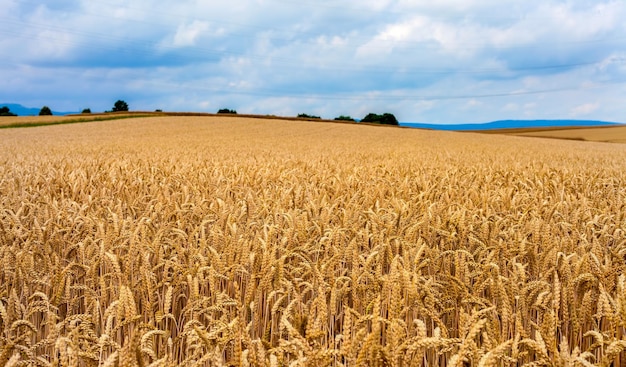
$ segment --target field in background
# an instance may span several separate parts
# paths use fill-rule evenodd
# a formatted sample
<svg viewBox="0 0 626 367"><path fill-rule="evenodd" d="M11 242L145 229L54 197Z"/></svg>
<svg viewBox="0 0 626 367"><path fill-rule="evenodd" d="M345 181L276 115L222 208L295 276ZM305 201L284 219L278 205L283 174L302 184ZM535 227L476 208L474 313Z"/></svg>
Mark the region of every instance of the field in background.
<svg viewBox="0 0 626 367"><path fill-rule="evenodd" d="M155 116L160 114L149 112L117 112L115 113L97 113L91 114L69 115L39 116L4 116L0 117L0 129L11 128L34 127L87 122L102 121Z"/></svg>
<svg viewBox="0 0 626 367"><path fill-rule="evenodd" d="M626 150L623 145L570 141L488 135L307 122L215 117L154 117L19 129L0 129L0 365L87 366L174 366L178 365L295 366L520 366L533 361L535 366L618 366L626 363L626 264Z"/></svg>
<svg viewBox="0 0 626 367"><path fill-rule="evenodd" d="M349 121L326 120L317 118L305 117L297 117L266 115L226 114L219 114L199 112L161 112L129 111L131 112L98 113L88 114L44 116L4 116L0 117L0 129L7 128L37 127L43 126L102 121L133 118L154 117L214 117L218 116L223 119L232 118L252 118L264 120L265 119L289 121L304 121L327 122L350 124L354 124L357 122ZM361 123L361 125L366 125L383 126L375 123Z"/></svg>
<svg viewBox="0 0 626 367"><path fill-rule="evenodd" d="M573 140L617 143L626 143L626 126L599 126L597 127L545 128L531 128L509 129L505 129L486 131L483 133L496 134L502 134L518 136L551 138Z"/></svg>
<svg viewBox="0 0 626 367"><path fill-rule="evenodd" d="M77 120L81 117L55 116L2 116L0 119L0 127L13 126L35 125L48 124L58 123L64 121L68 121Z"/></svg>

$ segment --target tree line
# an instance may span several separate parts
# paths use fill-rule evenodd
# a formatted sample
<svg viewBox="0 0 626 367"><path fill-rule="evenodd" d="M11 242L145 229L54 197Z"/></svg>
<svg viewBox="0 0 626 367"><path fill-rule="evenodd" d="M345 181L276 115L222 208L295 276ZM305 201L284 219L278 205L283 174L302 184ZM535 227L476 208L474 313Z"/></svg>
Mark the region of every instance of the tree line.
<svg viewBox="0 0 626 367"><path fill-rule="evenodd" d="M393 114L389 113L378 114L374 113L368 113L360 122L370 123L374 123L390 125L399 125L397 118ZM313 115L305 113L300 113L296 116L299 118L306 119L321 119L321 117L317 115ZM357 120L349 116L342 115L333 119L336 121L345 121L356 122ZM218 110L217 114L237 114L236 110L232 110L224 108Z"/></svg>
<svg viewBox="0 0 626 367"><path fill-rule="evenodd" d="M384 124L389 125L399 125L398 121L394 115L390 113L377 114L375 113L369 113L359 122ZM117 100L111 110L106 112L125 112L129 111L129 104L122 100ZM0 116L16 116L16 114L12 113L7 105L0 108ZM311 115L304 113L300 113L296 117L307 119L321 119L321 117L316 115ZM51 110L48 106L43 106L39 113L40 116L51 115L53 114ZM333 119L337 121L348 121L357 122L354 118L344 115L342 115ZM217 113L220 114L237 114L236 110L224 108L220 108ZM91 110L88 108L84 108L81 113L84 114L90 114ZM161 110L156 110L157 112L161 112Z"/></svg>
<svg viewBox="0 0 626 367"><path fill-rule="evenodd" d="M109 111L104 112L125 112L129 111L129 107L127 103L123 100L119 100L114 103L113 108ZM11 112L9 106L2 106L0 109L0 116L17 116L17 114ZM38 114L40 116L46 116L53 115L52 110L47 106L43 106L40 110ZM81 111L82 114L90 114L92 109L86 108Z"/></svg>
<svg viewBox="0 0 626 367"><path fill-rule="evenodd" d="M394 115L390 113L377 114L375 113L368 113L365 117L360 120L360 122L370 123L374 123L390 125L399 125L398 121ZM356 122L356 120L349 116L342 115L333 119L336 121L347 121ZM321 119L321 117L319 116L302 113L297 116L298 118L317 119Z"/></svg>

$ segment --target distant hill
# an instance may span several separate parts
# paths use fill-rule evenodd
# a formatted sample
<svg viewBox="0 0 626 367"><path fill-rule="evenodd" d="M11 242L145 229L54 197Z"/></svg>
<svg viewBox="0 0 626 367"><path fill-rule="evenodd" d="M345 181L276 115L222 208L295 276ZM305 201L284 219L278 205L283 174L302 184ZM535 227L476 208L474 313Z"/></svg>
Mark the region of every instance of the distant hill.
<svg viewBox="0 0 626 367"><path fill-rule="evenodd" d="M415 123L400 123L400 126L438 130L461 131L504 129L542 127L558 127L591 126L602 126L623 125L615 122L598 121L594 120L499 120L486 123L464 124L437 124Z"/></svg>
<svg viewBox="0 0 626 367"><path fill-rule="evenodd" d="M5 106L9 108L11 112L20 116L25 116L38 115L40 111L41 107L35 108L31 108L23 106L19 104L4 103L0 103L0 107ZM53 110L53 115L62 115L75 114L79 112L59 112Z"/></svg>

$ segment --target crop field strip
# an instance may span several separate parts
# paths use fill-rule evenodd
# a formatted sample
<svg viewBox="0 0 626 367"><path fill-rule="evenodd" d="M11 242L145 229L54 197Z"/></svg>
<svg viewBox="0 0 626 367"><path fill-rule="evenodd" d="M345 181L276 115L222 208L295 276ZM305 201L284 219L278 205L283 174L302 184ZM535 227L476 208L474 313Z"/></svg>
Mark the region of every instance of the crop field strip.
<svg viewBox="0 0 626 367"><path fill-rule="evenodd" d="M626 143L626 126L608 126L604 127L583 128L569 129L554 129L550 131L522 132L514 134L515 135L533 137L540 137L575 140L588 141L593 141L615 143Z"/></svg>
<svg viewBox="0 0 626 367"><path fill-rule="evenodd" d="M137 118L152 117L214 117L218 116L222 119L231 118L248 118L293 121L303 121L330 122L348 124L354 124L354 121L348 121L326 120L318 118L265 115L229 114L218 114L199 112L159 112L137 111L131 111L129 112L112 112L79 114L38 116L4 116L0 117L0 129L12 128L35 127L66 124L103 121ZM383 126L375 123L366 123L362 122L360 125Z"/></svg>
<svg viewBox="0 0 626 367"><path fill-rule="evenodd" d="M294 121L181 116L141 118L21 129L0 129L0 366L604 366L624 366L626 358L626 145Z"/></svg>
<svg viewBox="0 0 626 367"><path fill-rule="evenodd" d="M99 113L93 114L59 115L37 116L14 116L8 117L4 116L0 118L0 129L14 128L35 127L55 125L91 122L115 120L121 119L138 118L143 117L156 116L158 113L148 112L117 112L115 113Z"/></svg>
<svg viewBox="0 0 626 367"><path fill-rule="evenodd" d="M585 127L581 126L565 127L540 127L522 128L502 129L475 131L480 133L491 134L521 136L560 139L570 140L587 141L614 143L626 143L626 125L619 125L615 126L605 126Z"/></svg>

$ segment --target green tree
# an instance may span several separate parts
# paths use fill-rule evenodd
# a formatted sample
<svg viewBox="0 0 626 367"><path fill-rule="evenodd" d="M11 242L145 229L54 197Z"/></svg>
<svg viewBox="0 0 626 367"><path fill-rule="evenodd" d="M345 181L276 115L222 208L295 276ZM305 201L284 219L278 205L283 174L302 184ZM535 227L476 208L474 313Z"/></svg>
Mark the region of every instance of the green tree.
<svg viewBox="0 0 626 367"><path fill-rule="evenodd" d="M309 115L305 113L302 113L297 115L298 118L317 119L321 119L321 117L319 116L313 115Z"/></svg>
<svg viewBox="0 0 626 367"><path fill-rule="evenodd" d="M10 111L9 107L5 106L1 107L0 108L0 116L15 116L17 115L11 112Z"/></svg>
<svg viewBox="0 0 626 367"><path fill-rule="evenodd" d="M111 112L125 112L129 111L129 107L127 103L126 102L122 100L119 100L114 103L114 106Z"/></svg>
<svg viewBox="0 0 626 367"><path fill-rule="evenodd" d="M335 118L334 120L339 121L350 121L354 122L356 120L349 116L340 115L342 116L340 116Z"/></svg>
<svg viewBox="0 0 626 367"><path fill-rule="evenodd" d="M219 109L217 113L220 114L237 114L237 112L236 110L232 110L225 108L221 108L223 109Z"/></svg>
<svg viewBox="0 0 626 367"><path fill-rule="evenodd" d="M39 113L39 117L40 116L52 115L52 113L51 109L47 106L43 106L40 111Z"/></svg>
<svg viewBox="0 0 626 367"><path fill-rule="evenodd" d="M374 123L390 125L399 125L398 121L394 115L389 113L384 113L383 115L373 114L375 113L370 113L364 117L361 121L362 122Z"/></svg>
<svg viewBox="0 0 626 367"><path fill-rule="evenodd" d="M91 114L91 112L90 108L86 108L84 109L83 109L81 113L84 114Z"/></svg>

